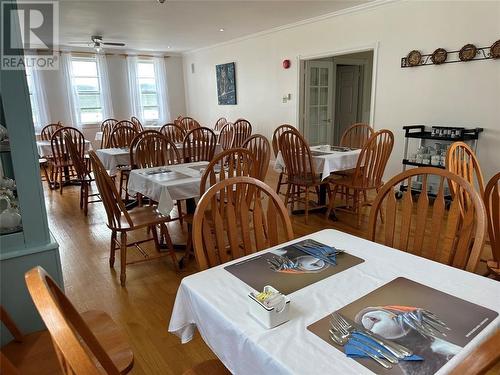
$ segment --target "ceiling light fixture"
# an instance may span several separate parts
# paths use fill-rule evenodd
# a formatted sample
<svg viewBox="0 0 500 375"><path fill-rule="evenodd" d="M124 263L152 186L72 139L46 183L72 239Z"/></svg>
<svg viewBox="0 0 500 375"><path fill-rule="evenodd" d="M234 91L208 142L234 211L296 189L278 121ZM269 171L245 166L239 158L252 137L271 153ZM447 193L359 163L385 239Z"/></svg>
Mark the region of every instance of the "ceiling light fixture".
<svg viewBox="0 0 500 375"><path fill-rule="evenodd" d="M219 30L220 32L224 32L225 31L224 28L220 28Z"/></svg>

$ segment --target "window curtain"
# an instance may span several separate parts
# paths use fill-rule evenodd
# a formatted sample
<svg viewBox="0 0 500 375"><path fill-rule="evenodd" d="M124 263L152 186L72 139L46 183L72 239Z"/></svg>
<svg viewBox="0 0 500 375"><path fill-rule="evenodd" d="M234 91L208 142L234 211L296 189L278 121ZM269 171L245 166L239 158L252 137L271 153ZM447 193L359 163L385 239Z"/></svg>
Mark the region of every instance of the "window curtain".
<svg viewBox="0 0 500 375"><path fill-rule="evenodd" d="M69 112L68 117L71 122L71 126L81 127L80 119L78 113L79 103L77 94L75 89L72 84L72 72L71 53L61 53L60 66L64 79L66 87L66 93L68 104L67 108Z"/></svg>
<svg viewBox="0 0 500 375"><path fill-rule="evenodd" d="M167 83L166 72L165 57L154 57L154 64L156 80L156 86L158 99L159 109L159 125L166 124L167 122L171 122L171 118L169 104L168 92Z"/></svg>
<svg viewBox="0 0 500 375"><path fill-rule="evenodd" d="M97 64L99 77L99 82L101 93L102 106L103 116L103 120L110 118L114 118L113 108L112 101L112 96L110 90L110 86L106 56L103 54L97 54L96 57Z"/></svg>
<svg viewBox="0 0 500 375"><path fill-rule="evenodd" d="M138 81L137 70L138 56L127 56L128 75L129 95L130 112L130 116L134 116L138 118L142 122L144 121L143 117L142 108L141 102L140 89Z"/></svg>
<svg viewBox="0 0 500 375"><path fill-rule="evenodd" d="M40 131L45 125L49 124L49 117L48 112L47 99L45 87L41 74L42 74L41 70L35 69L30 69L33 85L33 99L38 109L37 123L34 125L36 130Z"/></svg>

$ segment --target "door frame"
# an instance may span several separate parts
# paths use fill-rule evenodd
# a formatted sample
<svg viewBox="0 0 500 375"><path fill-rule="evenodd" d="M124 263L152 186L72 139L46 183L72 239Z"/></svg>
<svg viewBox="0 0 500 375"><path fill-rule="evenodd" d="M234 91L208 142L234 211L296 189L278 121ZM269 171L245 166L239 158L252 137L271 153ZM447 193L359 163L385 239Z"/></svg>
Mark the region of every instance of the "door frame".
<svg viewBox="0 0 500 375"><path fill-rule="evenodd" d="M296 58L296 62L298 67L297 71L296 106L296 122L298 129L303 130L304 128L304 118L301 118L301 113L304 113L305 95L301 95L301 86L303 87L305 83L304 79L305 75L305 60L318 59L329 57L332 57L361 52L373 51L372 80L370 108L370 116L369 125L375 130L375 112L377 77L378 55L379 43L378 41L370 44L362 45L355 47L339 50L329 51L313 54L299 54Z"/></svg>

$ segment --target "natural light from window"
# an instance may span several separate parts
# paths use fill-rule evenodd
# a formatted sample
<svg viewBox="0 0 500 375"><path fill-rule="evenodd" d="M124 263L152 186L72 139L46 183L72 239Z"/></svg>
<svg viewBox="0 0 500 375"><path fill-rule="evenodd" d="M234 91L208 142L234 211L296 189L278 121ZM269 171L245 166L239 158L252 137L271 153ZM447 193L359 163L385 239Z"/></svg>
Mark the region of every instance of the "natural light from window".
<svg viewBox="0 0 500 375"><path fill-rule="evenodd" d="M34 82L33 74L31 68L27 67L26 70L26 74L28 87L29 91L29 95L31 106L33 119L33 123L35 127L40 127L46 124L40 124L40 122L39 107L36 99L34 93L36 89Z"/></svg>
<svg viewBox="0 0 500 375"><path fill-rule="evenodd" d="M140 92L142 114L145 122L156 122L159 118L159 111L158 98L156 84L156 79L154 65L153 61L139 61L137 68L137 73Z"/></svg>
<svg viewBox="0 0 500 375"><path fill-rule="evenodd" d="M72 58L72 83L75 89L77 96L77 110L80 122L84 124L98 123L103 121L103 109L101 95L101 90L99 82L99 73L96 58Z"/></svg>

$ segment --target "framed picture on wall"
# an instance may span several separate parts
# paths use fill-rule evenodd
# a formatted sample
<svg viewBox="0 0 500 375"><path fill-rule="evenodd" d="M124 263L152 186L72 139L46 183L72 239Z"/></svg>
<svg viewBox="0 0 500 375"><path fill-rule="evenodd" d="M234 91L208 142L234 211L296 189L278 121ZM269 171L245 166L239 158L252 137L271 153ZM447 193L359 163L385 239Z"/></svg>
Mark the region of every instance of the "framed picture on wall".
<svg viewBox="0 0 500 375"><path fill-rule="evenodd" d="M237 105L236 90L235 67L235 62L223 64L216 65L216 79L217 85L218 105Z"/></svg>

